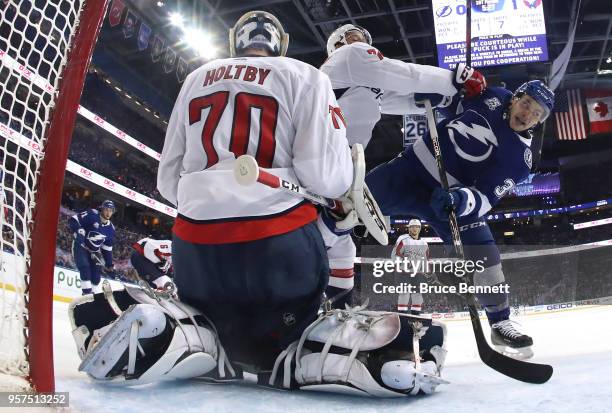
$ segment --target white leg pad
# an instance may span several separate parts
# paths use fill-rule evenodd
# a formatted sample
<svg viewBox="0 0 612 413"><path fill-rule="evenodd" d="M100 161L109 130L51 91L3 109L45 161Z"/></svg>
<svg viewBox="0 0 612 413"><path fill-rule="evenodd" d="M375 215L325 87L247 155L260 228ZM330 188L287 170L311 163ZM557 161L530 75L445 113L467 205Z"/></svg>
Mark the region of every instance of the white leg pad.
<svg viewBox="0 0 612 413"><path fill-rule="evenodd" d="M329 391L382 397L404 397L420 392L431 394L440 383L448 383L439 377L446 353L443 327L441 345L431 347L435 351L430 352L435 360L420 361L420 358L392 360L380 365L375 357L364 362L359 354L384 348L397 337L402 327L399 316L411 319L412 329L415 334L412 348L418 354L418 343L428 329L427 325L440 325L430 319L389 312L367 311L362 307L355 307L345 310L334 310L323 314L304 331L300 340L293 343L278 356L268 384L275 385L277 376L282 368L284 372L282 384L283 388L290 388L291 359L295 357L295 369L292 376L302 390L311 390ZM322 349L312 353L305 341L323 344ZM351 353L341 354L332 351L332 346L348 349ZM284 368L280 367L284 359ZM394 350L390 349L389 356Z"/></svg>
<svg viewBox="0 0 612 413"><path fill-rule="evenodd" d="M204 341L204 346L202 347L197 336L198 332L194 326L183 326L184 333L176 327L172 341L169 347L161 358L139 378L139 382L149 382L158 380L164 378L178 378L183 379L196 377L207 373L217 366L217 352L214 335L207 329L201 327L197 327L201 336ZM180 360L188 350L190 340L192 344L192 346L189 352L193 352L186 359ZM189 365L192 361L194 365Z"/></svg>
<svg viewBox="0 0 612 413"><path fill-rule="evenodd" d="M138 304L131 306L113 323L95 332L84 359L79 367L79 371L85 371L93 378L120 384L140 384L168 378L181 378L196 377L207 373L217 365L217 348L215 335L207 328L185 324L174 327L172 339L164 354L150 367L140 375L135 369L138 355L146 356L138 340L157 337L166 330L168 320L162 308L155 305ZM120 367L118 363L125 363Z"/></svg>
<svg viewBox="0 0 612 413"><path fill-rule="evenodd" d="M309 385L307 390L338 391L339 388L344 393L358 394L381 397L400 397L405 395L403 394L386 389L378 384L372 377L366 366L357 359L353 360L353 363L349 371L348 377L343 377L343 369L348 356L327 353L321 375L320 362L321 353L312 353L302 357L297 367L294 375L297 382L302 385ZM333 385L330 389L330 384Z"/></svg>
<svg viewBox="0 0 612 413"><path fill-rule="evenodd" d="M88 350L88 354L79 366L79 370L86 372L96 379L107 379L106 375L116 364L130 346L130 335L134 321L138 324L138 338L149 338L154 337L159 334L164 330L166 323L166 316L154 306L144 305L133 305L126 310L111 326L105 333L97 343Z"/></svg>

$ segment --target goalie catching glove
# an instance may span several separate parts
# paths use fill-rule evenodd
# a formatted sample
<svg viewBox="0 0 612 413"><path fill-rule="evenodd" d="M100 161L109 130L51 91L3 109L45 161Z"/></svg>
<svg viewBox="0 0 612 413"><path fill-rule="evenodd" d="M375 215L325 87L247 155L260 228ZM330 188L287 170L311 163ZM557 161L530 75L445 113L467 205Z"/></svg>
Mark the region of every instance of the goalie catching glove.
<svg viewBox="0 0 612 413"><path fill-rule="evenodd" d="M351 149L354 171L352 185L344 196L337 200L337 207L333 209L325 209L322 216L323 220L330 230L338 235L342 235L351 231L353 227L360 225L364 225L370 234L382 245L388 245L388 236L389 228L383 215L380 210L376 201L370 191L365 182L365 160L363 148L361 144L354 144Z"/></svg>

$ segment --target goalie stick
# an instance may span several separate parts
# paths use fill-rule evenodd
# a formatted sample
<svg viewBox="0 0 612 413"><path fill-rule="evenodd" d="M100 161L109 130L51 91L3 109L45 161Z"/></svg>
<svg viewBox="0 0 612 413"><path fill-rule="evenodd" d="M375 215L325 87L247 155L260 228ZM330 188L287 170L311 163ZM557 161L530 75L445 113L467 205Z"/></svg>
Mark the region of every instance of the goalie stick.
<svg viewBox="0 0 612 413"><path fill-rule="evenodd" d="M245 186L249 186L257 182L272 188L276 188L284 191L304 198L331 209L335 209L339 207L339 203L332 199L327 198L311 192L299 185L281 178L260 168L254 158L248 155L242 155L236 159L234 167L234 177L238 183Z"/></svg>
<svg viewBox="0 0 612 413"><path fill-rule="evenodd" d="M549 380L553 372L553 366L527 362L507 356L496 351L490 346L485 337L476 305L476 299L473 293L459 294L466 301L468 308L479 355L482 361L491 368L511 378L528 383L541 384ZM430 100L424 100L427 120L441 183L443 188L448 191L449 187L445 168L442 157L433 109ZM451 211L449 219L455 250L460 259L464 259L463 249L455 212Z"/></svg>
<svg viewBox="0 0 612 413"><path fill-rule="evenodd" d="M255 158L249 155L242 155L236 159L233 170L236 181L241 185L248 186L258 182L272 188L284 191L295 196L299 196L331 209L342 210L347 204L353 206L347 216L354 214L355 222L360 221L374 238L382 245L388 245L388 235L389 229L383 216L376 202L364 181L365 175L365 162L362 145L355 144L351 150L354 169L354 181L348 193L339 201L318 195L295 183L281 178L259 167Z"/></svg>

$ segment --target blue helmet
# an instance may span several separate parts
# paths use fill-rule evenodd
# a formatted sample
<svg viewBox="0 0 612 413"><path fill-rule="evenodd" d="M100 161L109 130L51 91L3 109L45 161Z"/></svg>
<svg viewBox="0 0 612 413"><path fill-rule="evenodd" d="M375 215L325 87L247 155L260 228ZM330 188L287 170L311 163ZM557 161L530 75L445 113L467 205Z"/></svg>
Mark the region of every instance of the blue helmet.
<svg viewBox="0 0 612 413"><path fill-rule="evenodd" d="M533 80L526 82L517 88L514 94L516 96L520 94L527 94L537 102L544 108L545 113L541 121L542 122L549 116L553 109L554 105L554 92L549 88L541 80Z"/></svg>
<svg viewBox="0 0 612 413"><path fill-rule="evenodd" d="M102 203L99 207L99 209L107 208L113 210L113 212L117 210L116 209L114 202L110 200L106 200L102 202Z"/></svg>

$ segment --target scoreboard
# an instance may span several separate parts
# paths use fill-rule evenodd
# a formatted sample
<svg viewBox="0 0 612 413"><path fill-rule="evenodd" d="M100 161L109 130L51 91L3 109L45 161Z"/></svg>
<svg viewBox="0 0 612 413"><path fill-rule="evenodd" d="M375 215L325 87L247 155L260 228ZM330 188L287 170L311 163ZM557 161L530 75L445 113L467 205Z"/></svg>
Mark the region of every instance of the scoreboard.
<svg viewBox="0 0 612 413"><path fill-rule="evenodd" d="M471 65L476 67L539 62L548 60L546 32L543 8L543 0L468 0L472 2L471 25L472 48L471 55ZM466 0L432 0L432 6L439 66L452 70L459 62L465 62L466 44Z"/></svg>

